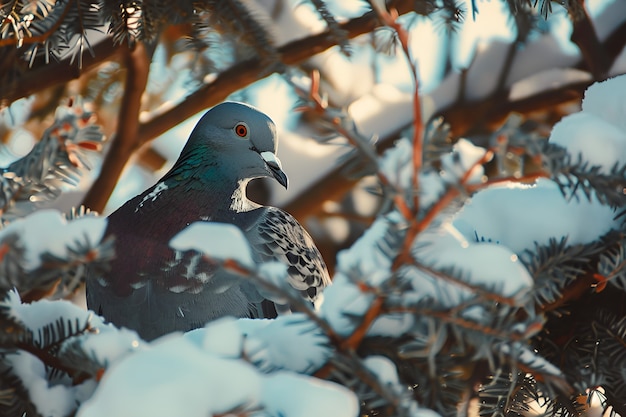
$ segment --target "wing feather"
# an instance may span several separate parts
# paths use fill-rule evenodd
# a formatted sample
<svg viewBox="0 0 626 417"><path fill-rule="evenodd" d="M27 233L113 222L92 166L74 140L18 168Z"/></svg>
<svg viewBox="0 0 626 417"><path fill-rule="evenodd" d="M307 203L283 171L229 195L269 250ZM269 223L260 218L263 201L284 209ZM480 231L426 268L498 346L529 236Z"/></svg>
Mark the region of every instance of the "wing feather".
<svg viewBox="0 0 626 417"><path fill-rule="evenodd" d="M288 267L289 282L291 286L299 291L304 298L314 302L319 296L324 287L331 283L327 268L319 251L308 233L293 216L283 210L272 207L266 207L256 223L247 231L248 239L262 262L273 261L279 261L285 263Z"/></svg>

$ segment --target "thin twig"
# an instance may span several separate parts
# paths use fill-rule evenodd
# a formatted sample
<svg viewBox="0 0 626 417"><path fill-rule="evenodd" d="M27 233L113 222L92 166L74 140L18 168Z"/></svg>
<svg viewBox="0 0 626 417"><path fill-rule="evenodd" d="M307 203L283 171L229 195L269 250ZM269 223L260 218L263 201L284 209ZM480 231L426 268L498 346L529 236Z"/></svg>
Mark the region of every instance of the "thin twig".
<svg viewBox="0 0 626 417"><path fill-rule="evenodd" d="M501 304L515 307L519 306L519 302L513 297L508 297L492 292L488 291L481 287L442 272L424 264L414 259L411 265L424 272L437 278L468 290L472 293L480 296L487 300L493 301Z"/></svg>

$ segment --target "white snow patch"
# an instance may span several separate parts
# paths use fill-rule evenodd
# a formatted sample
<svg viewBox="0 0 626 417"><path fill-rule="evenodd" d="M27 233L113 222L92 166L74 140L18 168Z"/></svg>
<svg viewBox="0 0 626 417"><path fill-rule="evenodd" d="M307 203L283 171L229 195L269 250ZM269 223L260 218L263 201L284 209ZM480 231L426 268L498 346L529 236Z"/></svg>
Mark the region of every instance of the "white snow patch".
<svg viewBox="0 0 626 417"><path fill-rule="evenodd" d="M413 149L412 142L406 138L402 138L395 143L394 147L386 151L379 160L379 169L391 184L400 190L412 189L413 171L413 166L412 161ZM445 186L439 173L434 170L423 171L419 175L419 189L420 203L422 207L428 207L437 201L439 197L445 190Z"/></svg>
<svg viewBox="0 0 626 417"><path fill-rule="evenodd" d="M505 344L500 345L500 350L503 354L512 356L522 363L533 369L539 370L543 373L562 377L563 375L560 369L542 357L536 354L526 346L516 343L513 346Z"/></svg>
<svg viewBox="0 0 626 417"><path fill-rule="evenodd" d="M521 50L517 50L506 81L506 86L511 86L516 82L532 74L537 74L549 69L556 68L566 68L574 66L580 58L578 50L564 46L562 40L557 38L554 33L549 32L528 43ZM501 55L503 60L505 55Z"/></svg>
<svg viewBox="0 0 626 417"><path fill-rule="evenodd" d="M238 327L236 318L231 317L224 317L209 323L203 330L195 330L194 332L201 332L202 348L208 352L223 358L240 358L243 351L243 335Z"/></svg>
<svg viewBox="0 0 626 417"><path fill-rule="evenodd" d="M262 371L267 372L275 370L288 370L300 373L310 373L314 372L323 366L331 356L330 341L317 325L300 312L288 315L282 315L273 320L240 319L237 323L240 329L245 335L244 350L246 357Z"/></svg>
<svg viewBox="0 0 626 417"><path fill-rule="evenodd" d="M101 417L114 415L118 417L146 415L157 417L166 417L183 414L189 417L201 417L217 414L225 414L238 407L245 409L255 408L260 405L259 393L262 382L261 376L249 365L241 361L214 357L208 354L181 336L176 334L160 339L153 343L150 348L127 357L118 362L107 371L94 395L82 405L78 412L79 417Z"/></svg>
<svg viewBox="0 0 626 417"><path fill-rule="evenodd" d="M93 313L85 310L68 301L62 300L42 300L32 303L22 303L19 294L14 291L10 291L7 298L0 302L0 305L8 307L9 315L22 322L26 326L33 329L38 329L48 324L57 317L61 317L72 322L85 323L89 320Z"/></svg>
<svg viewBox="0 0 626 417"><path fill-rule="evenodd" d="M8 297L1 305L8 307L9 314L32 330L37 338L37 330L60 319L66 321L79 323L79 326L91 319L90 323L98 332L90 331L71 338L59 347L61 356L67 347L79 342L83 350L89 353L98 362L105 365L115 362L125 355L140 348L140 340L135 333L127 330L119 330L110 325L104 325L99 317L67 301L57 300L58 301L43 300L23 305L17 292L10 292ZM39 359L24 351L6 355L8 360L18 376L22 379L31 399L42 416L48 417L65 416L73 413L77 405L92 394L96 383L93 379L78 385L70 385L68 379L61 379L53 383L47 380L45 367Z"/></svg>
<svg viewBox="0 0 626 417"><path fill-rule="evenodd" d="M18 236L20 242L26 250L24 256L25 261L24 266L27 270L33 270L41 266L41 257L45 252L65 259L69 254L68 248L75 248L78 244L93 247L98 245L103 237L107 222L105 218L90 216L81 218L68 222L60 212L50 209L37 211L27 216L9 223L4 229L0 230L0 242L10 235L14 234Z"/></svg>
<svg viewBox="0 0 626 417"><path fill-rule="evenodd" d="M494 91L497 86L498 78L493 74L499 74L502 70L507 52L510 47L510 42L494 39L487 41L483 40L478 42L476 48L476 55L467 73L466 90L465 94L469 101L476 101L488 96Z"/></svg>
<svg viewBox="0 0 626 417"><path fill-rule="evenodd" d="M567 149L575 160L580 155L584 161L587 161L593 165L603 166L601 172L608 174L613 165L626 163L626 130L621 129L607 120L606 116L601 118L589 112L583 111L565 117L555 125L551 133L550 142L557 144ZM626 120L626 105L623 111L622 119Z"/></svg>
<svg viewBox="0 0 626 417"><path fill-rule="evenodd" d="M379 316L372 324L370 328L367 332L368 336L397 337L408 332L415 325L415 317L411 314L403 314L399 313L397 314L387 314Z"/></svg>
<svg viewBox="0 0 626 417"><path fill-rule="evenodd" d="M261 371L266 373L278 370L287 370L299 373L312 373L322 367L327 361L331 353L328 339L316 324L300 313L280 315L275 319L246 319L224 318L211 322L205 327L185 333L184 337L208 353L225 358L237 358L244 357Z"/></svg>
<svg viewBox="0 0 626 417"><path fill-rule="evenodd" d="M512 183L506 185L489 187L475 194L454 219L453 224L468 241L481 240L489 241L506 247L519 255L526 249L534 250L534 242L544 245L548 243L550 238L568 237L568 244L587 243L595 240L617 226L612 209L599 203L594 196L590 202L585 197L566 199L561 193L556 183L550 180L540 179L534 186Z"/></svg>
<svg viewBox="0 0 626 417"><path fill-rule="evenodd" d="M128 354L144 348L146 345L135 331L124 328L117 328L110 324L103 324L99 316L94 316L92 323L98 330L98 334L89 334L85 336L80 336L83 340L81 346L85 352L89 352L92 357L100 363L105 365L114 363Z"/></svg>
<svg viewBox="0 0 626 417"><path fill-rule="evenodd" d="M112 325L103 323L101 317L68 301L62 300L41 300L31 303L22 303L17 292L12 291L8 293L8 298L0 303L0 305L8 307L9 315L20 321L27 327L31 329L40 329L58 319L77 323L81 326L89 322L92 329L97 329L97 332L88 332L69 340L81 339L83 350L89 352L96 361L103 364L112 363L128 353L140 348L143 344L136 332L126 329L118 329Z"/></svg>
<svg viewBox="0 0 626 417"><path fill-rule="evenodd" d="M622 132L626 132L626 96L623 91L626 91L626 76L618 76L602 82L595 83L586 90L584 98L582 102L582 112L592 114L618 127ZM595 142L595 136L601 136L602 130L598 132L589 140L590 146L597 146ZM626 140L622 146L626 147Z"/></svg>
<svg viewBox="0 0 626 417"><path fill-rule="evenodd" d="M421 236L418 242L423 243L428 243L420 252L420 256L429 265L437 269L448 267L454 267L466 273L465 278L468 283L476 286L494 291L506 297L522 297L533 287L533 280L527 270L521 263L515 253L505 246L492 243L470 243L469 239L459 239L458 233L452 225L446 223L438 235L434 238L427 233ZM452 297L450 300L451 304L460 302L460 299L454 299L453 293L442 294L434 293L438 297ZM426 282L420 280L420 284L413 284L416 291L422 285L427 288L427 281L431 279L424 276ZM441 279L433 283L432 291L439 291L442 284Z"/></svg>
<svg viewBox="0 0 626 417"><path fill-rule="evenodd" d="M531 75L513 83L510 90L509 97L509 101L514 101L521 100L539 93L551 90L555 90L561 87L576 83L589 81L593 78L588 72L571 68L551 68Z"/></svg>
<svg viewBox="0 0 626 417"><path fill-rule="evenodd" d="M350 315L361 316L368 310L374 298L373 294L364 292L351 282L347 276L340 272L335 274L332 285L326 288L324 292L324 302L320 310L320 314L332 327L339 335L345 336L351 334L354 330L356 325L354 320L350 319Z"/></svg>
<svg viewBox="0 0 626 417"><path fill-rule="evenodd" d="M300 375L278 372L267 376L262 387L262 395L267 413L273 416L304 417L317 417L321 416L336 417L353 417L359 414L359 405L356 395L346 387L326 381L316 379L312 382L309 378Z"/></svg>
<svg viewBox="0 0 626 417"><path fill-rule="evenodd" d="M246 267L253 270L255 267L250 246L243 232L237 227L231 224L212 222L194 222L173 237L169 243L171 248L181 251L196 250L215 260L219 261L234 260Z"/></svg>
<svg viewBox="0 0 626 417"><path fill-rule="evenodd" d="M337 256L337 270L347 275L358 271L360 277L367 277L368 285L377 286L389 277L391 264L392 261L386 252L377 244L387 233L390 228L403 228L403 221L399 213L393 212L385 216L378 217L374 222L358 240L348 249L341 251Z"/></svg>
<svg viewBox="0 0 626 417"><path fill-rule="evenodd" d="M30 399L36 407L39 414L45 417L63 417L71 414L76 408L75 392L79 387L69 387L62 385L50 385L46 378L46 371L42 362L36 357L25 351L16 351L18 352L6 354L6 359L12 368L14 373L19 376L28 392Z"/></svg>
<svg viewBox="0 0 626 417"><path fill-rule="evenodd" d="M404 390L399 379L395 363L385 356L374 355L376 356L370 356L364 359L363 363L377 378L382 384L389 387L394 390L397 394Z"/></svg>
<svg viewBox="0 0 626 417"><path fill-rule="evenodd" d="M400 127L405 126L411 122L412 118L412 95L401 91L392 85L386 84L376 84L370 93L351 103L348 108L348 112L354 120L358 130L361 134L367 137L385 137L394 132Z"/></svg>
<svg viewBox="0 0 626 417"><path fill-rule="evenodd" d="M112 366L105 374L98 388L92 397L83 403L77 414L78 417L95 417L115 415L119 417L145 415L156 417L166 417L183 414L190 417L203 417L208 415L227 414L236 410L243 412L258 410L274 415L304 417L322 415L348 417L357 415L358 405L355 395L343 386L309 377L282 372L265 375L243 360L214 356L216 346L213 341L202 341L209 350L205 350L197 343L204 337L215 337L217 333L203 329L186 338L177 333L158 339L146 349L126 357ZM233 322L223 321L217 327L227 326L231 335L237 333ZM234 352L229 348L218 347L217 352L229 355Z"/></svg>
<svg viewBox="0 0 626 417"><path fill-rule="evenodd" d="M487 152L484 148L476 146L466 139L459 139L453 148L452 152L442 156L441 160L442 168L441 177L446 181L454 184L459 182L467 172L472 169L468 176L466 184L480 183L484 174L484 170L482 165L474 166Z"/></svg>

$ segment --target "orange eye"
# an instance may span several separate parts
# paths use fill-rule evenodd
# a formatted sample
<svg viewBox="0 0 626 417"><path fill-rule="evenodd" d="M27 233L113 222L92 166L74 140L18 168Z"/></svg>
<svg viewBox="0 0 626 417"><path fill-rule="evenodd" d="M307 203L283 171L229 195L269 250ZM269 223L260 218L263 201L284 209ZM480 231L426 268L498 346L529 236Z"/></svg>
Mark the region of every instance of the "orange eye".
<svg viewBox="0 0 626 417"><path fill-rule="evenodd" d="M237 135L241 137L246 137L248 134L248 126L243 123L239 123L235 126L234 130Z"/></svg>

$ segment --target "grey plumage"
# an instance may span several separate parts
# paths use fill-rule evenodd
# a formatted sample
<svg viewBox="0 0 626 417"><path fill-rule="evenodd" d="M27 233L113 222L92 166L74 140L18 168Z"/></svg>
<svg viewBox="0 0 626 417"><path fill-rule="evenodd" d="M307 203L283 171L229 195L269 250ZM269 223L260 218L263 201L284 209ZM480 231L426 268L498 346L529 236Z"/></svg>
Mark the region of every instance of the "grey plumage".
<svg viewBox="0 0 626 417"><path fill-rule="evenodd" d="M247 105L229 102L217 106L206 113L198 123L173 168L154 186L129 201L109 216L106 234L115 236L116 256L107 275L87 276L87 306L116 325L135 329L144 338L151 339L176 330L185 331L202 326L210 320L227 315L242 317L271 317L274 313L272 303L263 299L253 283L217 269L197 253L173 251L168 244L172 237L185 227L196 221L214 221L234 224L242 230L250 243L255 261L261 262L277 260L288 265L289 284L300 292L305 299L314 301L330 281L326 267L310 236L292 216L278 208L261 206L247 199L244 191L250 179L261 177L273 177L286 188L287 179L276 156L277 143L275 125L266 115Z"/></svg>

